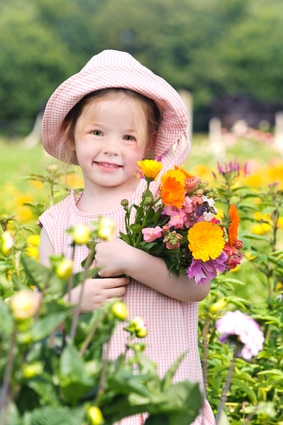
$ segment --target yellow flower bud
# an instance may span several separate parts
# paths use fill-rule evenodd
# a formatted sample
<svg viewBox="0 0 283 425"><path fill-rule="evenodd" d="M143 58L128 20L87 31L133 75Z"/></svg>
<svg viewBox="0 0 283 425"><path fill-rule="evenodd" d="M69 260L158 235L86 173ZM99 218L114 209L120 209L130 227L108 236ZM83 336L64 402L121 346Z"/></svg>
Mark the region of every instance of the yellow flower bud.
<svg viewBox="0 0 283 425"><path fill-rule="evenodd" d="M144 325L144 327L136 331L136 336L139 338L145 338L147 336L148 332L147 326L146 328Z"/></svg>
<svg viewBox="0 0 283 425"><path fill-rule="evenodd" d="M135 317L135 318L131 320L131 324L133 325L135 330L137 331L143 328L144 326L144 319L140 317Z"/></svg>
<svg viewBox="0 0 283 425"><path fill-rule="evenodd" d="M226 307L227 303L225 299L223 298L221 298L221 299L211 305L209 308L210 313L214 314L222 310Z"/></svg>
<svg viewBox="0 0 283 425"><path fill-rule="evenodd" d="M132 325L134 327L134 331L135 335L139 338L143 338L147 336L148 332L148 331L147 327L143 318L140 317L136 317L131 321L130 326Z"/></svg>
<svg viewBox="0 0 283 425"><path fill-rule="evenodd" d="M6 255L10 252L14 245L14 239L10 232L11 231L5 230L1 236L1 240L2 244L1 249L2 253Z"/></svg>
<svg viewBox="0 0 283 425"><path fill-rule="evenodd" d="M89 227L87 225L83 224L80 224L76 226L73 231L73 239L76 244L85 244L89 242L90 240L91 235L91 231Z"/></svg>
<svg viewBox="0 0 283 425"><path fill-rule="evenodd" d="M38 311L40 306L41 298L41 294L37 292L33 292L28 290L21 290L12 297L10 301L10 307L14 317L17 320L23 320L28 319L34 316Z"/></svg>
<svg viewBox="0 0 283 425"><path fill-rule="evenodd" d="M116 318L122 321L126 319L128 315L128 312L127 307L125 303L121 301L116 301L111 307L111 311Z"/></svg>
<svg viewBox="0 0 283 425"><path fill-rule="evenodd" d="M96 406L92 406L90 407L89 407L87 412L91 422L91 425L102 425L103 423L104 422L102 413L100 409Z"/></svg>
<svg viewBox="0 0 283 425"><path fill-rule="evenodd" d="M105 217L103 217L99 220L97 234L100 239L108 241L114 238L116 233L116 228L115 223L112 219Z"/></svg>
<svg viewBox="0 0 283 425"><path fill-rule="evenodd" d="M28 364L24 364L23 367L23 374L24 378L29 379L30 379L41 374L43 371L44 370L43 365L41 362L33 362L35 363Z"/></svg>
<svg viewBox="0 0 283 425"><path fill-rule="evenodd" d="M56 271L55 271L57 276L62 279L68 279L71 275L73 271L73 261L70 259L63 259L59 264L56 269Z"/></svg>

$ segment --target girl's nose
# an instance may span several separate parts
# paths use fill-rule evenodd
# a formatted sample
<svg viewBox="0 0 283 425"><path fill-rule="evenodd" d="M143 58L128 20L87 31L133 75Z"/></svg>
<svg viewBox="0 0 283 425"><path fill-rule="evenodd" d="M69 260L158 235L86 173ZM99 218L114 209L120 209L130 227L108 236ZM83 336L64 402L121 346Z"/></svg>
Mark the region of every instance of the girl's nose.
<svg viewBox="0 0 283 425"><path fill-rule="evenodd" d="M104 143L103 148L104 153L111 154L117 154L118 152L118 146L117 139L113 136L109 136L105 139Z"/></svg>

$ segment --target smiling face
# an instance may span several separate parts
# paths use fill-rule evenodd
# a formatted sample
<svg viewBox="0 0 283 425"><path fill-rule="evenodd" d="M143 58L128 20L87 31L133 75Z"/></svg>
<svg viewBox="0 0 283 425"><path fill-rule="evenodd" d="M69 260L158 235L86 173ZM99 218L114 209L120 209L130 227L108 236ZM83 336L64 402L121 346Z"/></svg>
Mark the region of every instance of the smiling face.
<svg viewBox="0 0 283 425"><path fill-rule="evenodd" d="M85 186L101 187L108 188L118 187L122 190L131 187L136 181L137 161L143 159L150 143L154 136L148 121L145 109L137 98L129 96L124 91L111 91L101 96L91 98L82 108L74 126L73 141L78 163L82 169L85 182Z"/></svg>

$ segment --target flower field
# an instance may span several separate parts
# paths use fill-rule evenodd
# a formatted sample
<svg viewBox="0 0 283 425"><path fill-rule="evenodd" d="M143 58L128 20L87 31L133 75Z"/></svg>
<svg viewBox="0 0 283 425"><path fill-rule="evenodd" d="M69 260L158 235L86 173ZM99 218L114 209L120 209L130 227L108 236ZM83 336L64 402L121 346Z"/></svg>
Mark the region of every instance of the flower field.
<svg viewBox="0 0 283 425"><path fill-rule="evenodd" d="M189 173L217 188L218 196L216 203L218 217L225 216L231 205L236 206L240 219L238 237L243 243L243 258L241 264L229 271L217 275L213 281L208 297L200 303L199 342L208 399L214 411L218 425L250 424L255 425L283 425L283 357L283 158L268 139L253 134L248 138L227 138L226 159L219 162L211 154L206 136L194 136L192 151L184 166ZM62 165L47 157L39 146L29 151L19 144L10 145L2 142L0 193L1 210L0 259L0 296L3 302L0 306L1 317L5 314L10 320L14 313L6 308L15 293L37 283L41 289L44 272L38 265L39 228L36 223L39 215L48 207L64 197L71 188L79 189L82 185L82 179L75 168L63 169ZM0 380L2 388L0 406L4 406L9 397L16 399L20 387L29 389L29 394L44 394L37 380L42 371L42 360L38 354L33 353L30 358L26 355L28 344L15 351L15 362L9 366L19 368L13 378L14 392L7 394L7 361L11 352L4 335L8 333L12 341L16 334L0 321L0 353ZM65 423L110 424L116 413L109 411L107 398L97 397L98 414L93 406L87 405L88 416L78 409L70 415L78 421ZM90 385L86 377L84 382L74 382L68 386L64 380L64 399L42 401L44 408L63 406L77 406L79 400L72 400L71 389ZM0 416L0 425L35 423L21 421L21 414L30 408L26 406L20 405L18 412ZM119 320L112 311L106 310L98 317L93 317L93 321L111 332L114 328L109 317ZM66 286L69 270L62 267L58 273L58 263L63 259L55 259L54 266L55 274L53 292L59 281ZM64 317L70 319L70 309L57 306L56 327ZM149 367L138 353L142 346L135 345L133 349L142 372ZM165 384L160 383L150 368L153 377L169 400L171 394ZM198 395L192 387L182 387L186 394L198 401ZM84 335L90 331L85 323L74 324ZM183 425L172 413L170 424ZM18 319L25 328L25 336L30 325L22 318ZM137 331L131 321L128 326L130 335ZM63 356L73 356L73 346ZM26 361L22 363L26 369L21 370L20 354ZM40 330L32 330L38 342ZM50 329L54 329L54 323L49 316ZM38 405L36 396L30 409ZM112 384L119 386L119 381L113 378ZM27 366L38 366L30 372ZM51 385L51 381L46 378L45 385ZM23 252L25 261L21 262L20 257ZM37 425L45 425L43 418ZM29 301L24 301L28 311ZM133 385L129 391L136 391ZM47 304L51 308L55 308L53 304Z"/></svg>

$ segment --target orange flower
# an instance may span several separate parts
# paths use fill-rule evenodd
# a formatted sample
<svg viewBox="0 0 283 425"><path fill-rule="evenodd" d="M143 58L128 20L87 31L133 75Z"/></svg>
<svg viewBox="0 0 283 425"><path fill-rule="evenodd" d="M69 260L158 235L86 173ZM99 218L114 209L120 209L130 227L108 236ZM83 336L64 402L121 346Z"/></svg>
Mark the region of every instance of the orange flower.
<svg viewBox="0 0 283 425"><path fill-rule="evenodd" d="M237 209L232 203L229 208L228 215L229 215L230 223L228 231L228 242L230 246L233 246L236 242L238 238L238 231L240 220L240 218Z"/></svg>
<svg viewBox="0 0 283 425"><path fill-rule="evenodd" d="M197 260L201 260L204 262L209 261L210 259L214 260L219 257L223 250L225 244L223 231L221 227L210 222L204 222L197 222L193 227L189 229L188 233L189 249L191 250L193 257Z"/></svg>
<svg viewBox="0 0 283 425"><path fill-rule="evenodd" d="M174 206L178 208L181 208L183 204L185 196L185 187L186 173L184 173L182 169L178 168L177 169L168 171L162 176L161 197L164 204L170 206Z"/></svg>

